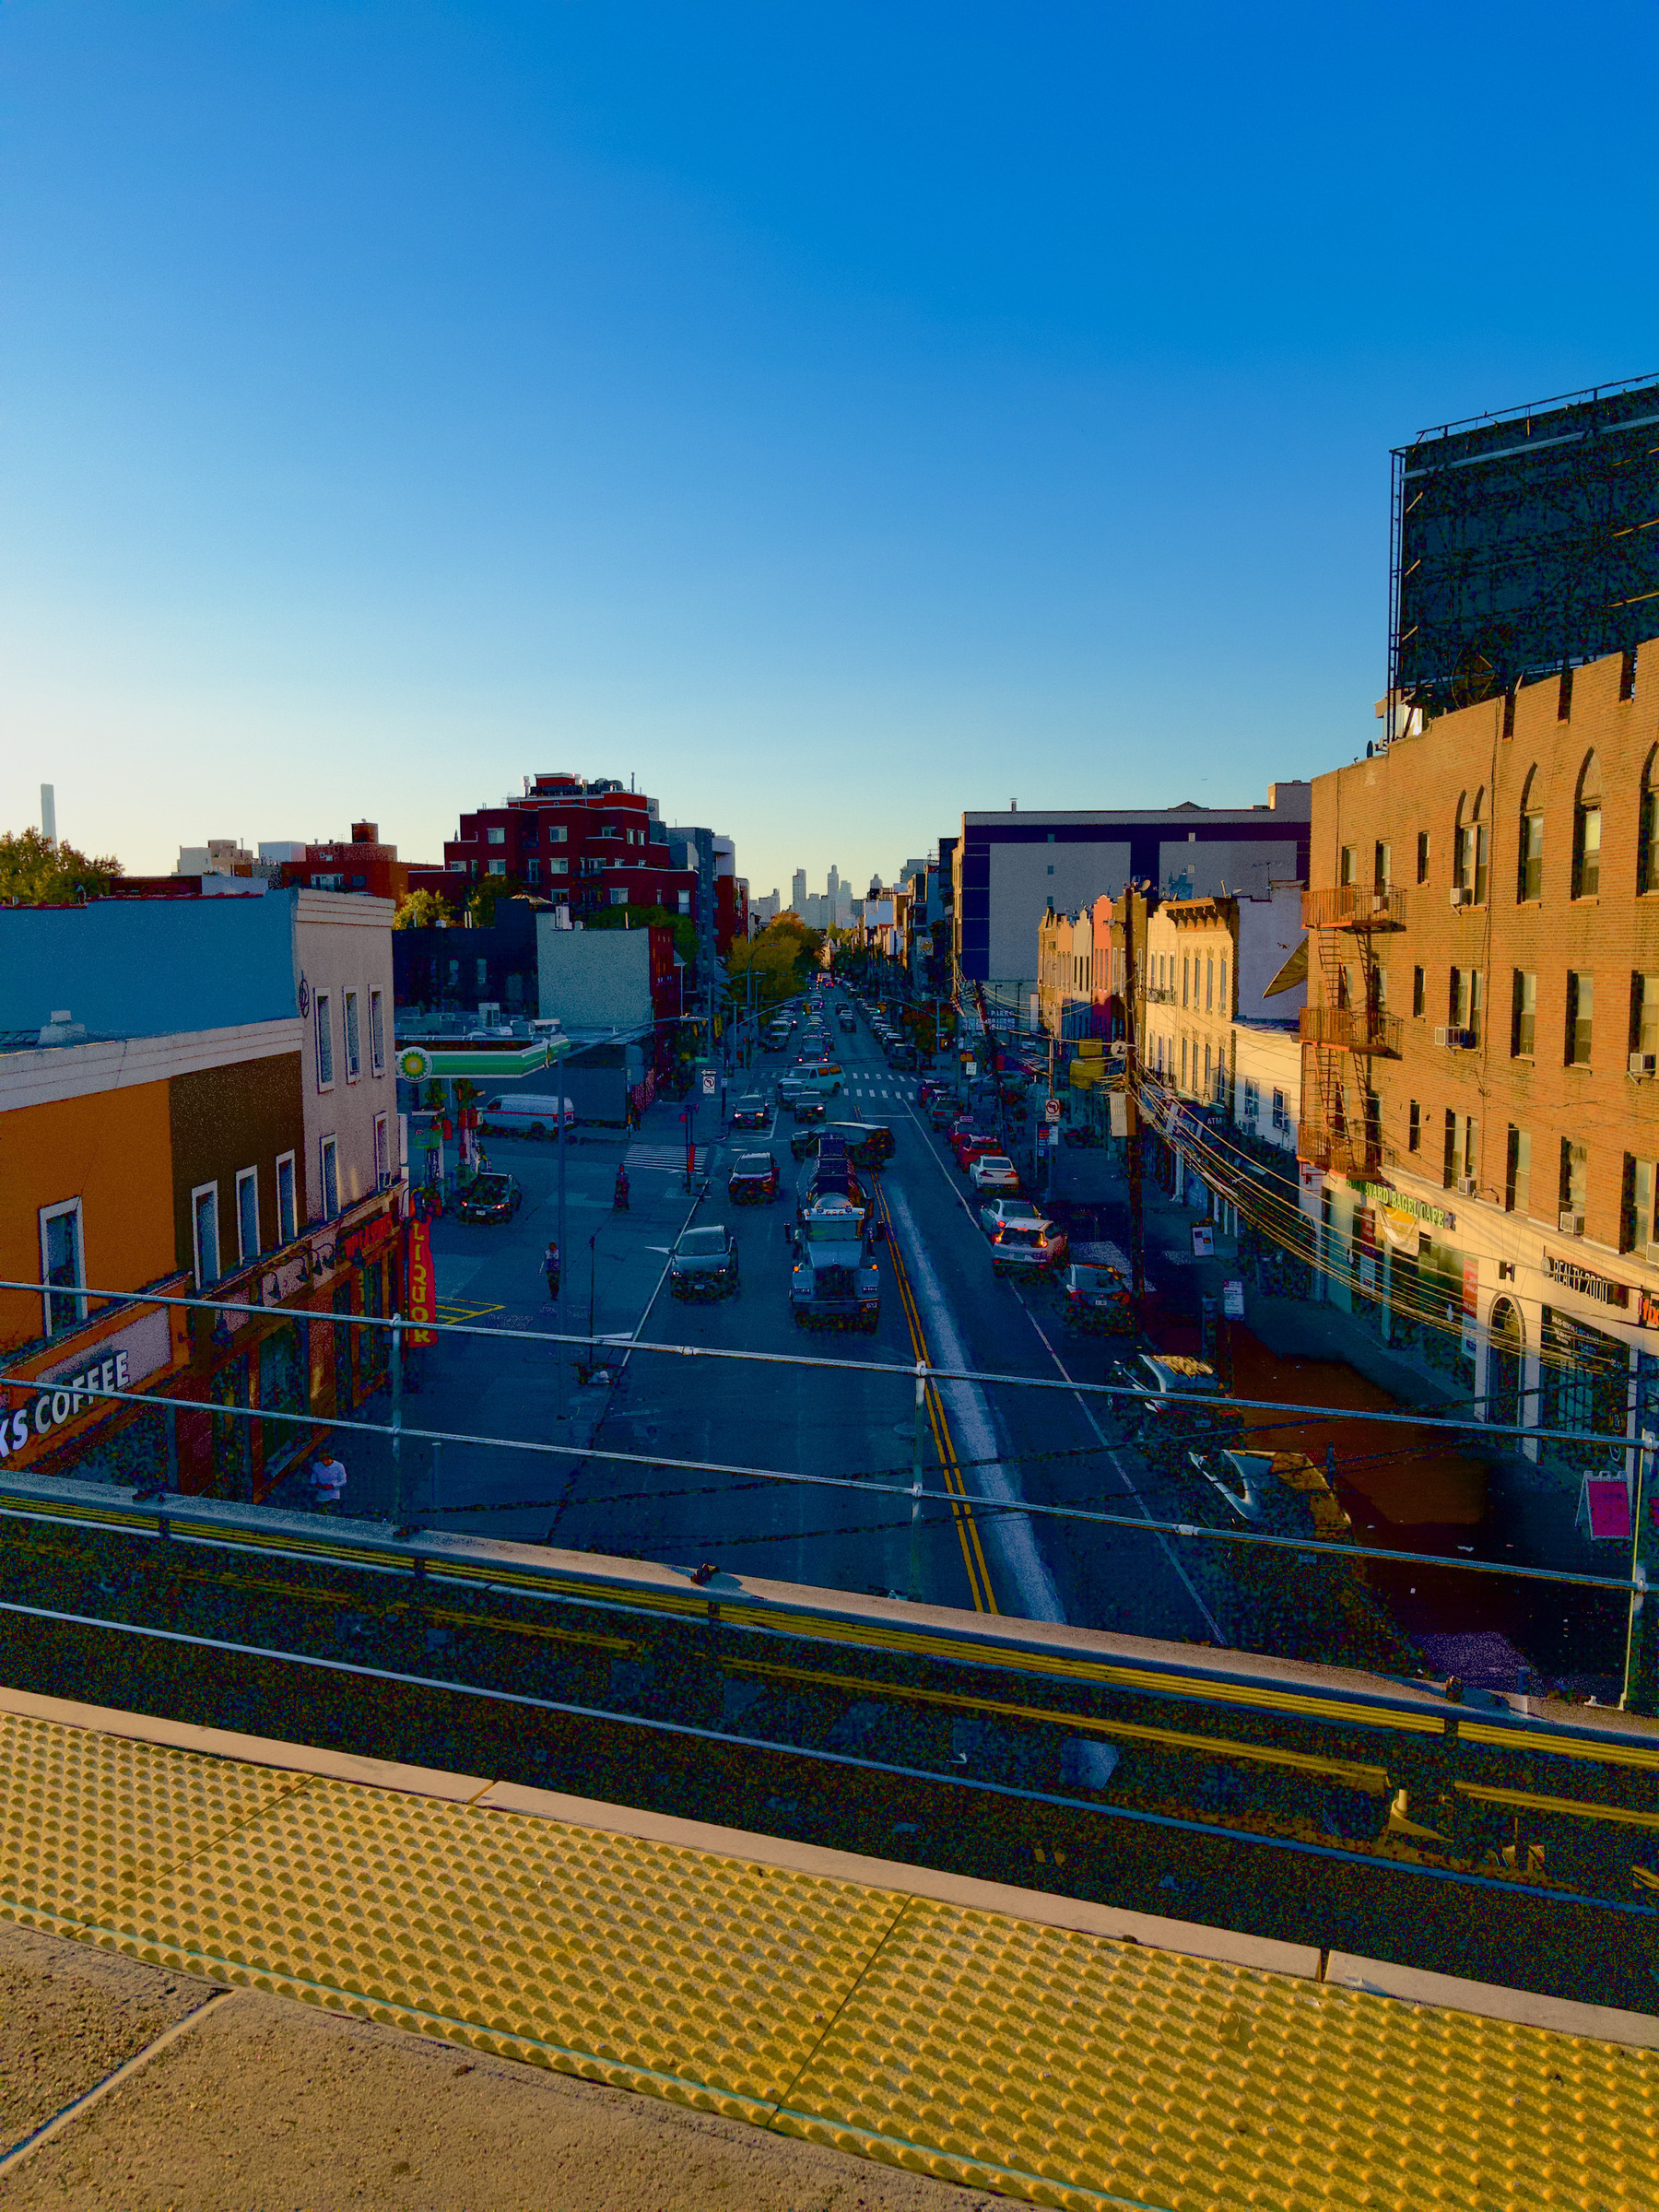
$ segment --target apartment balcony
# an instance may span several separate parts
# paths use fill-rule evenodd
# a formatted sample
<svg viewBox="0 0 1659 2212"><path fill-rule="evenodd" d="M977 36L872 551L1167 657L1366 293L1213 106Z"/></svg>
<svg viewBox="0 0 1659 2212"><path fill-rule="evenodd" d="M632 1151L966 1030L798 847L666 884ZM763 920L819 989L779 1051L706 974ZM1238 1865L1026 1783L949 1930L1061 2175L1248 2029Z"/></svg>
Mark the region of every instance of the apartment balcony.
<svg viewBox="0 0 1659 2212"><path fill-rule="evenodd" d="M1406 926L1406 895L1400 887L1389 885L1370 888L1348 885L1302 893L1302 924L1307 930L1336 930L1363 934L1397 930Z"/></svg>
<svg viewBox="0 0 1659 2212"><path fill-rule="evenodd" d="M1322 1005L1305 1008L1300 1015L1300 1035L1301 1041L1328 1049L1366 1055L1398 1058L1403 1043L1403 1019L1367 1006L1336 1006Z"/></svg>

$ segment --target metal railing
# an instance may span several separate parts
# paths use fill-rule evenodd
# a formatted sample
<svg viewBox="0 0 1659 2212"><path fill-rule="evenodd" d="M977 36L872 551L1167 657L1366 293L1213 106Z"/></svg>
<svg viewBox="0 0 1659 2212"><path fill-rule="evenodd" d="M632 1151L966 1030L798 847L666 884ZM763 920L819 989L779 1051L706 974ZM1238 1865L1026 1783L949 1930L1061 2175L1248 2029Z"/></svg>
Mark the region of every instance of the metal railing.
<svg viewBox="0 0 1659 2212"><path fill-rule="evenodd" d="M1303 892L1302 919L1304 929L1333 929L1356 931L1392 930L1406 926L1406 899L1404 891L1396 886L1362 887L1350 885Z"/></svg>
<svg viewBox="0 0 1659 2212"><path fill-rule="evenodd" d="M1304 1008L1300 1017L1300 1036L1302 1042L1360 1054L1399 1057L1403 1041L1403 1019L1368 1006L1353 1006L1320 1005Z"/></svg>

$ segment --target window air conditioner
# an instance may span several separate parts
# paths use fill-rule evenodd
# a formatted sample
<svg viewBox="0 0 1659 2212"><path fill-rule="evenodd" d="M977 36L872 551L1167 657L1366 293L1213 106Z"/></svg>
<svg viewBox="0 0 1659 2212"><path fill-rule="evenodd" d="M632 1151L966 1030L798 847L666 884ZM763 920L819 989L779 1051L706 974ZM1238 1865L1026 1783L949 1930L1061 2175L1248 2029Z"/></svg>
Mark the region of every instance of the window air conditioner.
<svg viewBox="0 0 1659 2212"><path fill-rule="evenodd" d="M1646 1244L1644 1255L1646 1260L1649 1265L1659 1266L1659 1241L1651 1241Z"/></svg>
<svg viewBox="0 0 1659 2212"><path fill-rule="evenodd" d="M1453 1033L1445 1026L1440 1026L1435 1029L1433 1033L1434 1042L1437 1048L1446 1048Z"/></svg>
<svg viewBox="0 0 1659 2212"><path fill-rule="evenodd" d="M1559 1214L1559 1230L1562 1234L1581 1238L1584 1233L1585 1215L1565 1207Z"/></svg>
<svg viewBox="0 0 1659 2212"><path fill-rule="evenodd" d="M1463 886L1453 886L1450 892L1450 903L1454 908L1460 908L1472 902L1472 894L1470 888Z"/></svg>
<svg viewBox="0 0 1659 2212"><path fill-rule="evenodd" d="M1628 1065L1629 1075L1633 1078L1651 1077L1659 1072L1659 1054L1650 1053L1633 1052L1629 1054Z"/></svg>
<svg viewBox="0 0 1659 2212"><path fill-rule="evenodd" d="M1477 1194L1477 1179L1473 1176L1465 1176L1458 1178L1457 1188L1461 1194L1466 1197L1475 1197Z"/></svg>

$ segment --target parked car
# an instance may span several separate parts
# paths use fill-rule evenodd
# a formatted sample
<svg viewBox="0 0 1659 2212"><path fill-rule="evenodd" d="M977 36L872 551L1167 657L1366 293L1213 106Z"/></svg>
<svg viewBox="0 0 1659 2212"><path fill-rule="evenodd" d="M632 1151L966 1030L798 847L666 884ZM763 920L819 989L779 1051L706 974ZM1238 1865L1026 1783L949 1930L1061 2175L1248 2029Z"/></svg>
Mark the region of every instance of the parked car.
<svg viewBox="0 0 1659 2212"><path fill-rule="evenodd" d="M1000 1194L991 1198L981 1206L979 1216L981 1227L988 1237L994 1236L1000 1229L1014 1223L1030 1224L1042 1218L1038 1207L1029 1199L1011 1194Z"/></svg>
<svg viewBox="0 0 1659 2212"><path fill-rule="evenodd" d="M935 1094L928 1103L927 1112L931 1125L937 1130L948 1130L956 1118L956 1108L955 1101L948 1092Z"/></svg>
<svg viewBox="0 0 1659 2212"><path fill-rule="evenodd" d="M1065 1257L1066 1239L1064 1229L1041 1217L1030 1220L1009 1220L990 1237L994 1275L1042 1273L1060 1265Z"/></svg>
<svg viewBox="0 0 1659 2212"><path fill-rule="evenodd" d="M735 1295L740 1286L736 1241L729 1228L720 1223L684 1230L669 1258L670 1285L675 1296L683 1299Z"/></svg>
<svg viewBox="0 0 1659 2212"><path fill-rule="evenodd" d="M883 1124L836 1123L833 1131L845 1140L848 1159L857 1165L878 1168L894 1154L895 1142L891 1130Z"/></svg>
<svg viewBox="0 0 1659 2212"><path fill-rule="evenodd" d="M466 1221L482 1223L510 1220L517 1212L522 1203L522 1191L512 1175L489 1170L476 1176L462 1188L451 1209L454 1217Z"/></svg>
<svg viewBox="0 0 1659 2212"><path fill-rule="evenodd" d="M513 1093L488 1100L480 1113L480 1124L488 1130L537 1137L558 1133L561 1102L566 1129L572 1127L577 1118L573 1101L552 1095Z"/></svg>
<svg viewBox="0 0 1659 2212"><path fill-rule="evenodd" d="M959 1167L967 1174L980 1158L1000 1151L1000 1138L983 1132L967 1132L951 1139L952 1147Z"/></svg>
<svg viewBox="0 0 1659 2212"><path fill-rule="evenodd" d="M819 1143L819 1131L814 1126L799 1125L791 1134L790 1142L792 1156L797 1161L817 1153Z"/></svg>
<svg viewBox="0 0 1659 2212"><path fill-rule="evenodd" d="M917 1067L918 1060L916 1048L912 1043L894 1041L888 1053L888 1063L895 1071L912 1071Z"/></svg>
<svg viewBox="0 0 1659 2212"><path fill-rule="evenodd" d="M982 1154L971 1163L969 1171L971 1179L979 1189L1016 1193L1018 1189L1018 1175L1013 1162L1006 1155L997 1151L990 1151Z"/></svg>
<svg viewBox="0 0 1659 2212"><path fill-rule="evenodd" d="M769 1202L776 1198L779 1187L779 1171L776 1160L771 1152L744 1154L735 1161L728 1177L728 1194L734 1203Z"/></svg>
<svg viewBox="0 0 1659 2212"><path fill-rule="evenodd" d="M1131 1286L1123 1272L1106 1262L1073 1261L1065 1269L1061 1279L1065 1326L1080 1333L1127 1334L1134 1328Z"/></svg>
<svg viewBox="0 0 1659 2212"><path fill-rule="evenodd" d="M1137 1400L1117 1400L1117 1412L1127 1434L1136 1437L1148 1456L1166 1465L1176 1465L1182 1452L1197 1441L1219 1443L1238 1430L1241 1418L1237 1408L1227 1406L1225 1385L1209 1364L1186 1355L1139 1353L1132 1359L1114 1362L1107 1380L1112 1384L1151 1394Z"/></svg>
<svg viewBox="0 0 1659 2212"><path fill-rule="evenodd" d="M771 1110L763 1099L754 1094L748 1094L740 1099L731 1115L732 1126L735 1129L764 1129L771 1118Z"/></svg>

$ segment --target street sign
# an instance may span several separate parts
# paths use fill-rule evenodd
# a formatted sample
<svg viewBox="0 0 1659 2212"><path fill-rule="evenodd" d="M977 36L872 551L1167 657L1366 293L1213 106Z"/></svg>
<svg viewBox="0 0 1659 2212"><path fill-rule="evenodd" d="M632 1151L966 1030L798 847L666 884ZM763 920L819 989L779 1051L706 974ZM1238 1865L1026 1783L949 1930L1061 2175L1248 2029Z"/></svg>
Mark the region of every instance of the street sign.
<svg viewBox="0 0 1659 2212"><path fill-rule="evenodd" d="M1214 1255L1214 1236L1213 1226L1208 1223L1194 1223L1191 1232L1193 1254L1194 1258L1208 1258Z"/></svg>
<svg viewBox="0 0 1659 2212"><path fill-rule="evenodd" d="M1056 1097L1052 1097L1047 1100L1045 1106L1045 1118L1052 1123L1058 1123L1062 1118L1062 1101Z"/></svg>
<svg viewBox="0 0 1659 2212"><path fill-rule="evenodd" d="M1224 1281L1222 1288L1222 1311L1225 1318L1241 1320L1244 1315L1244 1287L1241 1279L1233 1278Z"/></svg>
<svg viewBox="0 0 1659 2212"><path fill-rule="evenodd" d="M964 1075L971 1078L977 1074L976 1061L971 1056L965 1056L962 1063Z"/></svg>
<svg viewBox="0 0 1659 2212"><path fill-rule="evenodd" d="M701 1073L701 1089L704 1096L711 1097L714 1095L716 1090L716 1071L712 1068L705 1068Z"/></svg>

